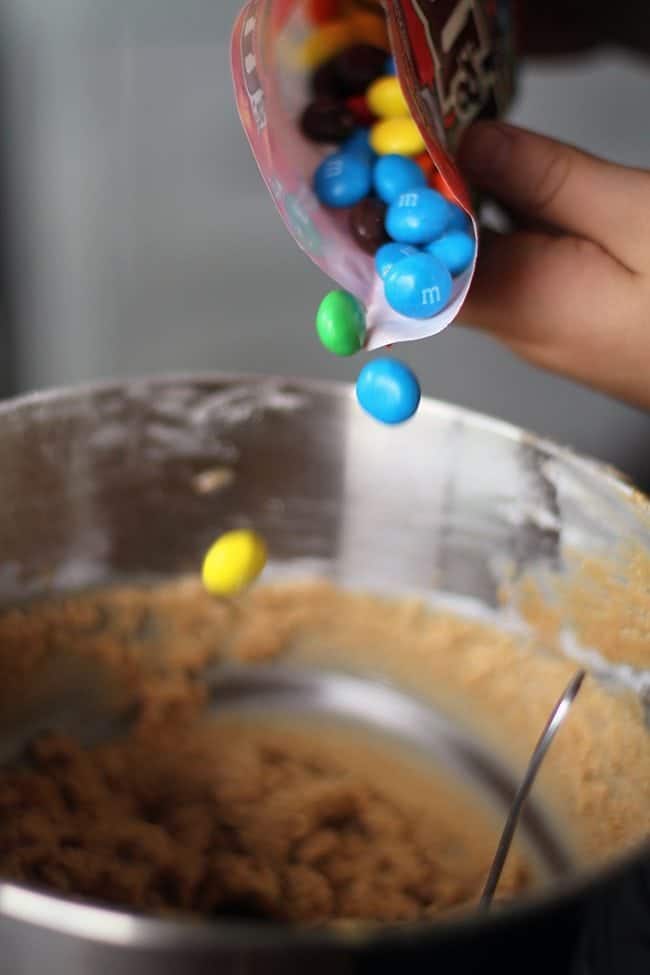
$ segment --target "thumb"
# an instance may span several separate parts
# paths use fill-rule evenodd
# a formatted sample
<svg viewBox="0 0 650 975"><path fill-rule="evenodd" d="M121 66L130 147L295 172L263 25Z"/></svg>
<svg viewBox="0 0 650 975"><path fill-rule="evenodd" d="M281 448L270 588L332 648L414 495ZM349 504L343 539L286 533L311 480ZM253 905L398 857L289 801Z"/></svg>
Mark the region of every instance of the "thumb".
<svg viewBox="0 0 650 975"><path fill-rule="evenodd" d="M647 196L649 187L648 173L606 162L558 141L501 123L479 122L469 129L460 147L457 162L471 184L493 196L507 207L526 219L547 224L596 243L630 269L642 271L644 258L641 241L648 236Z"/></svg>

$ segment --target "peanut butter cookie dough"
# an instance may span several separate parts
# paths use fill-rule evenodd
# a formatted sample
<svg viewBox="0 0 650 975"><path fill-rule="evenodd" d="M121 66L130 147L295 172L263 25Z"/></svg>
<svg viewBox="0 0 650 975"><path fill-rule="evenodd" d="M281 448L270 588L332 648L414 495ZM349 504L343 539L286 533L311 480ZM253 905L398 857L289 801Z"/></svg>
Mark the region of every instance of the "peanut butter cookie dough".
<svg viewBox="0 0 650 975"><path fill-rule="evenodd" d="M557 654L545 654L482 623L428 610L418 602L349 594L322 582L261 587L234 604L212 600L193 579L163 585L122 587L11 610L0 616L0 737L17 723L42 729L34 715L47 710L67 682L56 674L83 674L88 686L102 679L112 704L129 704L131 722L125 735L88 747L61 733L33 735L24 759L0 771L0 877L67 894L145 911L311 923L353 919L399 922L426 918L476 902L494 847L498 823L466 792L430 767L409 760L383 743L330 727L274 725L207 715L199 671L210 662L234 660L253 664L283 656L302 663L378 671L462 714L516 763L524 760L572 666ZM650 798L648 738L632 695L614 697L590 682L558 742L543 785L572 839L577 858L588 862L618 853L648 833ZM510 861L499 895L512 897L537 882L536 870L520 848Z"/></svg>

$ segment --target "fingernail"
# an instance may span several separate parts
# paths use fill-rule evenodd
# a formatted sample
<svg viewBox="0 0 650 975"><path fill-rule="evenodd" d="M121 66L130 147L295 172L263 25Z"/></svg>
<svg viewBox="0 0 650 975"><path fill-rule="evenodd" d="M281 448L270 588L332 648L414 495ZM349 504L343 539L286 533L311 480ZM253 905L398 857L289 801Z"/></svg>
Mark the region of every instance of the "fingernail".
<svg viewBox="0 0 650 975"><path fill-rule="evenodd" d="M512 144L512 137L505 127L497 123L479 122L470 127L462 140L457 158L460 168L470 181L478 185L491 184L502 178L508 169Z"/></svg>

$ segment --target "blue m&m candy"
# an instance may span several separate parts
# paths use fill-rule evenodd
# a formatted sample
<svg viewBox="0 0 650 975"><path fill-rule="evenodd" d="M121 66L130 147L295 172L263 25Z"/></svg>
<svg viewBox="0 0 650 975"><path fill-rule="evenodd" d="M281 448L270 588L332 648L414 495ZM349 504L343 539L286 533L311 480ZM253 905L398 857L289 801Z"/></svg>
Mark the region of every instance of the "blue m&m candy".
<svg viewBox="0 0 650 975"><path fill-rule="evenodd" d="M386 61L384 71L385 76L393 76L397 74L397 71L395 59L393 56L389 56Z"/></svg>
<svg viewBox="0 0 650 975"><path fill-rule="evenodd" d="M385 279L396 264L408 257L418 253L417 249L410 245L391 242L381 246L375 256L375 265L377 272L382 279Z"/></svg>
<svg viewBox="0 0 650 975"><path fill-rule="evenodd" d="M357 129L342 145L341 150L342 152L355 154L366 160L371 165L374 163L377 157L370 144L369 138L370 134L368 129Z"/></svg>
<svg viewBox="0 0 650 975"><path fill-rule="evenodd" d="M421 396L420 386L415 375L409 367L400 361L390 358L378 358L366 364L359 375L356 387L357 399L362 408L374 418L386 424L400 424L414 415L418 408Z"/></svg>
<svg viewBox="0 0 650 975"><path fill-rule="evenodd" d="M464 209L450 202L449 205L449 221L446 230L448 232L455 230L464 232L473 236L473 232L471 220Z"/></svg>
<svg viewBox="0 0 650 975"><path fill-rule="evenodd" d="M379 197L387 204L391 204L400 196L407 191L421 188L426 186L426 176L418 164L408 157L391 154L379 158L375 165L373 176L374 187Z"/></svg>
<svg viewBox="0 0 650 975"><path fill-rule="evenodd" d="M442 237L425 247L427 252L437 258L453 276L459 275L469 267L473 259L475 251L475 243L473 234L457 230L447 231Z"/></svg>
<svg viewBox="0 0 650 975"><path fill-rule="evenodd" d="M435 190L426 188L410 190L400 195L388 208L385 226L390 237L397 242L418 245L428 244L443 234L449 222L451 213L448 201Z"/></svg>
<svg viewBox="0 0 650 975"><path fill-rule="evenodd" d="M352 206L367 196L372 188L372 168L370 162L361 155L349 151L335 153L326 158L318 167L314 176L314 191L319 201L326 207L341 208Z"/></svg>
<svg viewBox="0 0 650 975"><path fill-rule="evenodd" d="M446 307L452 294L452 279L450 273L442 263L429 253L417 253L398 262L387 275L385 282L385 294L388 304L400 314L413 319L424 319L431 318Z"/></svg>

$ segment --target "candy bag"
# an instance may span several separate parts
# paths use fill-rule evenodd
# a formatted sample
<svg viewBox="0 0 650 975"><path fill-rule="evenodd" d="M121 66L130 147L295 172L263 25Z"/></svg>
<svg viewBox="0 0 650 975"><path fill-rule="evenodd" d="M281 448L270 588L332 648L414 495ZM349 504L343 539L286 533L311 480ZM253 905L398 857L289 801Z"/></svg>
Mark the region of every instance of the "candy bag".
<svg viewBox="0 0 650 975"><path fill-rule="evenodd" d="M435 188L469 215L471 230L478 244L478 228L469 192L452 158L465 129L475 118L499 116L506 110L514 90L513 20L510 0L384 0L383 5L372 0L249 0L236 21L232 42L232 69L238 110L262 176L289 231L306 254L341 287L356 296L366 309L366 348L370 350L439 333L455 319L468 292L475 267L477 246L469 267L454 279L451 300L432 318L414 319L398 314L388 303L372 256L360 248L351 235L345 213L322 206L313 191L313 175L327 150L304 137L297 122L308 101L315 71L351 43L385 47L387 57L392 54L402 91L430 159Z"/></svg>

